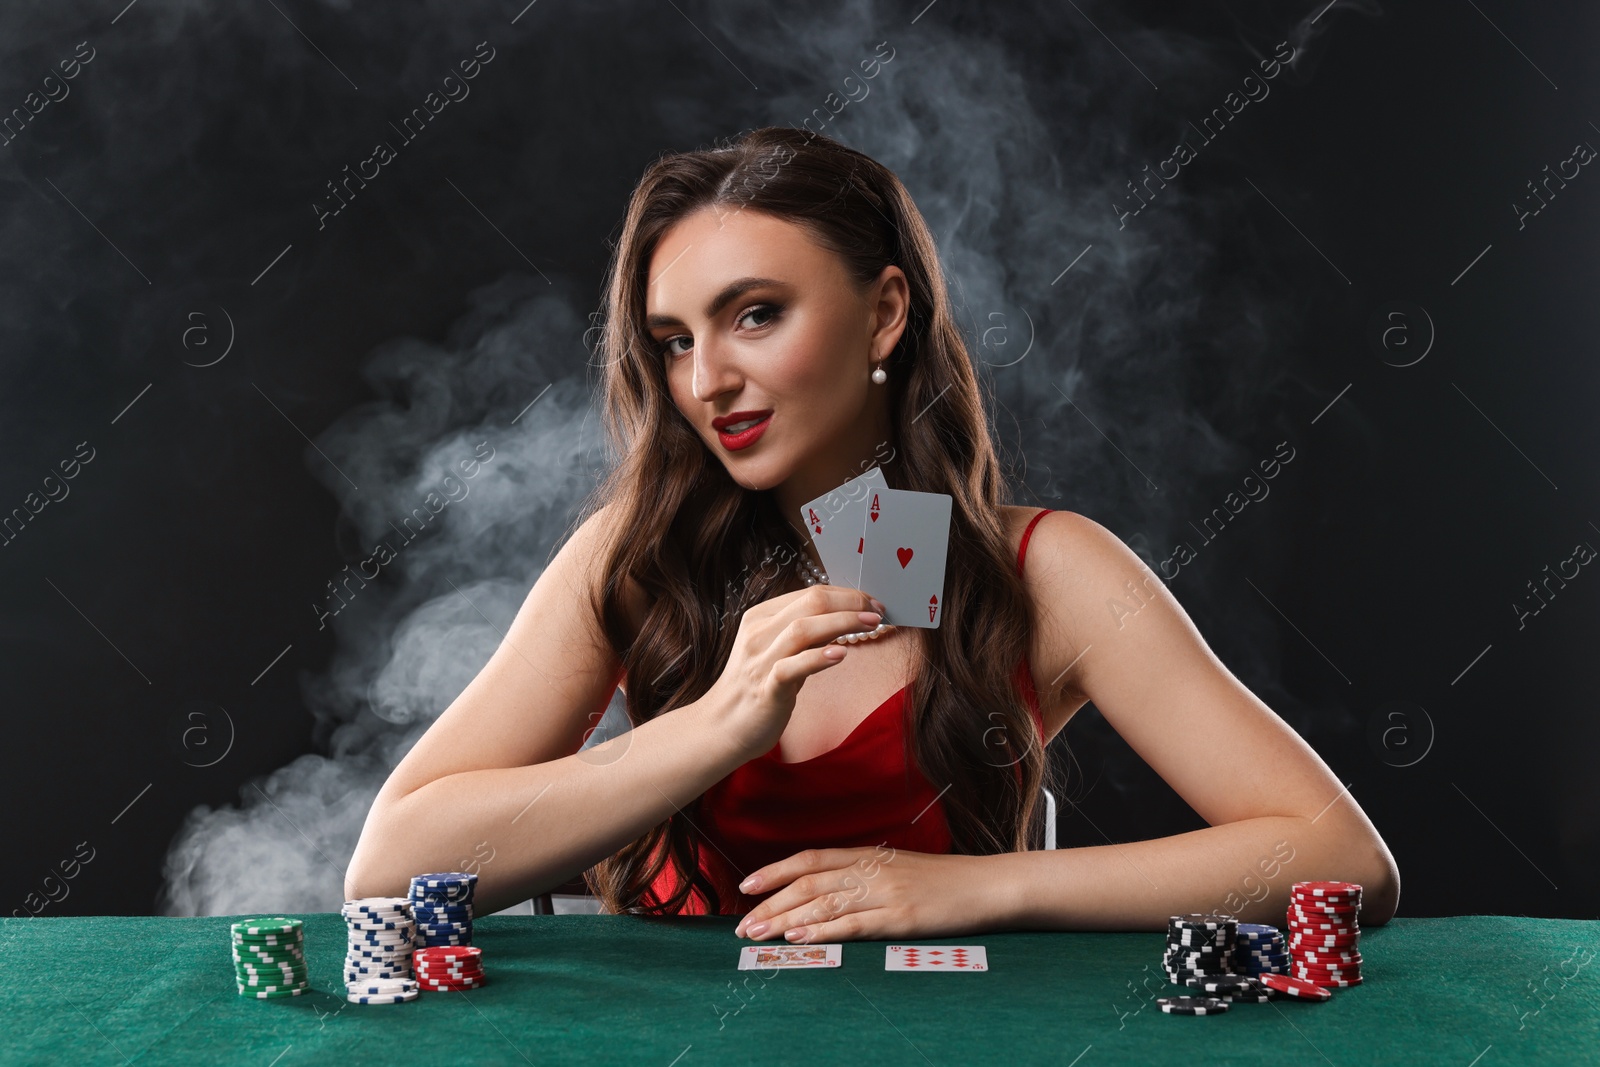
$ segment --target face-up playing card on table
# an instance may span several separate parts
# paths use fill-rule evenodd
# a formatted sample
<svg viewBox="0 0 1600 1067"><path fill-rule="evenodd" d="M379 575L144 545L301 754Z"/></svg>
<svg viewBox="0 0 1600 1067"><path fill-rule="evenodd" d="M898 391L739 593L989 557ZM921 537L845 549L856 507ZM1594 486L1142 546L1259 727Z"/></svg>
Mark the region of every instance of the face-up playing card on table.
<svg viewBox="0 0 1600 1067"><path fill-rule="evenodd" d="M983 945L965 946L911 946L891 945L886 949L886 971L987 971L986 949Z"/></svg>
<svg viewBox="0 0 1600 1067"><path fill-rule="evenodd" d="M943 619L944 584L952 502L951 495L884 488L870 491L863 519L863 552L859 588L885 605L884 622L899 626L937 628Z"/></svg>
<svg viewBox="0 0 1600 1067"><path fill-rule="evenodd" d="M861 528L869 491L888 487L880 468L874 467L804 505L801 511L801 518L811 536L828 577L829 584L858 588L861 569Z"/></svg>
<svg viewBox="0 0 1600 1067"><path fill-rule="evenodd" d="M742 947L737 969L805 968L816 967L839 967L842 961L842 946L838 944L820 944L800 945L778 944L771 945L759 944Z"/></svg>

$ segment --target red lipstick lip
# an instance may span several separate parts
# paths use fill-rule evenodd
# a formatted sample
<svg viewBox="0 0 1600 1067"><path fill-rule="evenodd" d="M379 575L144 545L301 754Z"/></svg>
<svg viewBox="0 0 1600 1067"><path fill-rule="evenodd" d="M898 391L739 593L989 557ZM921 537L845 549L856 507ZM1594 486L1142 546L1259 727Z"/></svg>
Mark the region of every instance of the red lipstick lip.
<svg viewBox="0 0 1600 1067"><path fill-rule="evenodd" d="M737 451L751 446L760 438L770 424L772 414L768 413L761 421L741 432L736 434L729 433L721 429L717 431L719 440L723 447L730 451ZM740 421L744 418L755 417L752 415L747 415L731 421Z"/></svg>
<svg viewBox="0 0 1600 1067"><path fill-rule="evenodd" d="M771 409L738 411L714 418L712 422L713 428L720 432L730 425L753 418L768 416L772 413Z"/></svg>

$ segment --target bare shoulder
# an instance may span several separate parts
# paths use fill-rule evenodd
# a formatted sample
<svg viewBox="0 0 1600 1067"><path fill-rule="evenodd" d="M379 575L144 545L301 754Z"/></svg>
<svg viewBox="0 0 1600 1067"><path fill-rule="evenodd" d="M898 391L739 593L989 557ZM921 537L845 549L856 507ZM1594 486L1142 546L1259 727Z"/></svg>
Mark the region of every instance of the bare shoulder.
<svg viewBox="0 0 1600 1067"><path fill-rule="evenodd" d="M1058 671L1073 667L1066 680L1075 691L1100 705L1095 686L1168 670L1181 661L1194 664L1196 670L1221 670L1221 665L1168 585L1116 534L1086 515L1064 511L1047 516L1036 528L1028 552L1029 583L1039 607L1042 629L1049 635L1050 663ZM1092 657L1082 655L1098 645Z"/></svg>
<svg viewBox="0 0 1600 1067"><path fill-rule="evenodd" d="M1046 514L1041 507L1005 507L1013 549L1020 548L1020 539L1035 517L1039 517L1029 538L1024 570L1025 574L1040 570L1072 560L1082 567L1110 567L1118 569L1130 560L1142 567L1143 563L1119 537L1088 516L1066 509L1049 509Z"/></svg>
<svg viewBox="0 0 1600 1067"><path fill-rule="evenodd" d="M1035 638L1030 660L1040 697L1065 705L1060 709L1066 718L1090 698L1081 683L1083 656L1097 636L1119 629L1155 597L1166 594L1162 582L1118 536L1088 516L1067 509L1053 509L1034 524L1028 541L1023 574L1035 611ZM1041 512L1037 507L1007 508L1012 547L1017 548L1029 523Z"/></svg>

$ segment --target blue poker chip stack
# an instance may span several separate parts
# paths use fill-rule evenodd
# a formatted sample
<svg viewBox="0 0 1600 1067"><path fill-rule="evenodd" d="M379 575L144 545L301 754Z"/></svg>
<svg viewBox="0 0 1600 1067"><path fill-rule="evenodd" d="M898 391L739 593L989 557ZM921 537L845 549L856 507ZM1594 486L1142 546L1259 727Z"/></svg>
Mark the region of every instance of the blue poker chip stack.
<svg viewBox="0 0 1600 1067"><path fill-rule="evenodd" d="M470 945L472 937L472 900L478 875L464 872L446 872L420 875L412 879L409 896L411 915L415 923L415 943L418 948L441 946Z"/></svg>
<svg viewBox="0 0 1600 1067"><path fill-rule="evenodd" d="M1269 925L1240 923L1238 927L1235 943L1234 966L1235 973L1253 976L1265 974L1284 974L1288 972L1289 956L1284 938L1278 928Z"/></svg>

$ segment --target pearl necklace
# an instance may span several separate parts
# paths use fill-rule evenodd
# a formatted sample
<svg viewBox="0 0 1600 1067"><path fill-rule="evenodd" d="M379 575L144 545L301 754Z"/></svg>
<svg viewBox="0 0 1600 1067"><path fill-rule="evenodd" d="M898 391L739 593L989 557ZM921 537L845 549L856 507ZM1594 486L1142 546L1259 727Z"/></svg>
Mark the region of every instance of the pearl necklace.
<svg viewBox="0 0 1600 1067"><path fill-rule="evenodd" d="M870 632L860 632L844 635L835 639L834 643L851 644L877 638L895 628L892 624L882 622ZM820 583L827 584L827 574L802 553L800 559L804 566L801 574L807 585L811 586Z"/></svg>

